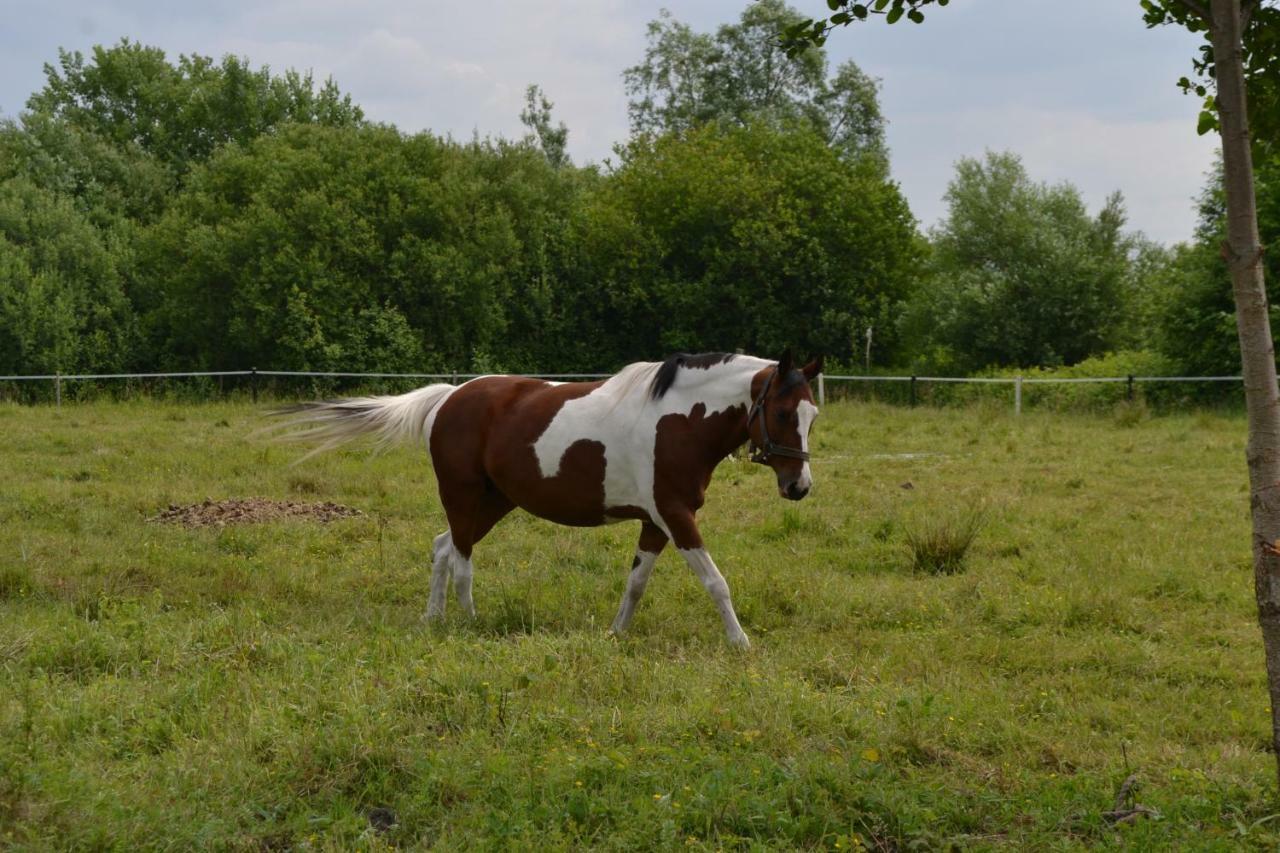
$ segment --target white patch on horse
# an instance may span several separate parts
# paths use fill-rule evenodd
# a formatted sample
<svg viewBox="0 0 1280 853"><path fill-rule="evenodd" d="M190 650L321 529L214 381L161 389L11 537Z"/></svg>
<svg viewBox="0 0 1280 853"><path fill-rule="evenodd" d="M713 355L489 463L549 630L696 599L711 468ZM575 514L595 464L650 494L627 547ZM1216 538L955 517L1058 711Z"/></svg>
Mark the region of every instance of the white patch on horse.
<svg viewBox="0 0 1280 853"><path fill-rule="evenodd" d="M542 477L556 477L565 454L576 441L595 441L603 444L605 460L604 507L640 506L665 531L667 527L656 511L654 495L654 459L658 420L669 414L690 414L699 403L705 405L705 418L735 406L750 406L750 378L773 362L749 356L738 356L729 361L704 368L679 368L674 383L661 399L652 400L648 389L659 363L640 363L631 365L587 395L565 402L533 445Z"/></svg>
<svg viewBox="0 0 1280 853"><path fill-rule="evenodd" d="M807 453L809 449L809 434L813 424L819 412L818 407L807 400L801 400L797 406L798 430L800 438L801 450ZM809 461L805 460L797 484L798 488L807 492L811 487L813 481Z"/></svg>

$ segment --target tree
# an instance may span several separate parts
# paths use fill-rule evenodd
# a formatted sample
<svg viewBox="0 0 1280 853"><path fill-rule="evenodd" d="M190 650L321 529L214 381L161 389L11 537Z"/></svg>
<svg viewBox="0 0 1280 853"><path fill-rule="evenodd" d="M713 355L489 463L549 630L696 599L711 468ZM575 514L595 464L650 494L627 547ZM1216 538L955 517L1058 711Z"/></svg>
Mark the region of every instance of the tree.
<svg viewBox="0 0 1280 853"><path fill-rule="evenodd" d="M66 197L97 226L106 227L124 221L147 222L159 215L172 192L172 176L164 166L133 144L118 146L97 135L45 114L27 112L18 120L0 120L0 181L21 177L52 193Z"/></svg>
<svg viewBox="0 0 1280 853"><path fill-rule="evenodd" d="M552 167L557 169L569 164L567 152L568 128L563 122L553 126L551 112L553 105L537 85L530 85L526 91L526 107L520 114L521 122L532 131L533 136Z"/></svg>
<svg viewBox="0 0 1280 853"><path fill-rule="evenodd" d="M1247 460L1250 484L1255 591L1267 666L1272 720L1272 742L1280 782L1280 400L1259 233L1250 127L1249 92L1256 93L1255 106L1267 107L1255 114L1268 139L1276 138L1270 132L1280 121L1280 21L1280 8L1269 0L1139 0L1148 26L1178 25L1207 36L1194 68L1203 83L1193 84L1184 78L1183 88L1213 96L1207 120L1202 114L1198 127L1201 133L1217 128L1222 142L1226 224L1221 253L1231 278L1245 392L1248 429ZM947 6L947 0L873 0L869 3L827 0L836 13L830 18L797 22L780 33L787 50L793 54L822 43L832 28L880 14L891 24L905 16L917 23L923 22L925 6Z"/></svg>
<svg viewBox="0 0 1280 853"><path fill-rule="evenodd" d="M140 307L154 359L184 366L277 365L294 369L444 370L541 368L580 348L576 316L556 314L565 285L562 239L578 169L552 169L540 150L529 144L477 142L462 144L425 134L406 136L387 126L333 128L293 124L244 145L228 145L194 170L167 212L140 240Z"/></svg>
<svg viewBox="0 0 1280 853"><path fill-rule="evenodd" d="M919 246L909 209L897 186L885 179L877 161L844 159L807 125L782 128L709 124L680 135L636 138L622 153L622 165L600 191L584 250L596 265L600 296L610 310L610 324L627 348L617 355L633 359L654 351L706 349L772 351L791 346L851 359L869 325L886 332L881 340L887 352L895 346L894 323L918 264Z"/></svg>
<svg viewBox="0 0 1280 853"><path fill-rule="evenodd" d="M1116 192L1096 217L1090 217L1077 189L1069 184L1051 186L1031 181L1017 155L988 153L985 160L961 159L947 191L948 216L933 233L932 277L917 291L911 313L926 351L942 352L942 367L966 372L989 366L1050 366L1073 363L1108 351L1119 338L1129 242L1120 231L1124 221L1123 201Z"/></svg>
<svg viewBox="0 0 1280 853"><path fill-rule="evenodd" d="M1226 236L1226 215L1222 168L1220 160L1199 196L1199 218L1193 241L1172 250L1163 270L1156 277L1149 327L1154 331L1152 344L1181 372L1190 375L1230 375L1238 372L1241 361L1230 275L1222 263L1221 247ZM1262 243L1267 244L1280 237L1280 164L1271 156L1258 164L1254 186L1258 204L1258 222ZM1272 279L1280 272L1280 255L1269 253L1262 258L1265 274ZM1276 326L1278 308L1270 306L1273 331ZM1264 145L1263 153L1273 149Z"/></svg>
<svg viewBox="0 0 1280 853"><path fill-rule="evenodd" d="M28 112L56 118L107 140L122 149L134 144L181 175L226 142L245 142L288 121L350 127L363 121L362 111L329 80L317 88L311 75L290 71L274 77L266 67L253 71L246 61L230 55L218 62L200 55L180 56L176 65L170 63L161 49L123 40L112 47L94 46L90 62L79 52L59 51L58 66L45 64L46 86L27 101Z"/></svg>
<svg viewBox="0 0 1280 853"><path fill-rule="evenodd" d="M884 158L884 120L878 104L878 84L851 62L843 63L829 80L826 54L816 50L789 56L778 43L777 32L803 18L781 0L758 0L745 9L738 23L721 26L715 34L697 33L665 12L649 25L649 42L642 62L624 71L633 133L682 133L708 122L725 122L739 127L756 120L780 125L805 123L845 156L869 155Z"/></svg>
<svg viewBox="0 0 1280 853"><path fill-rule="evenodd" d="M22 177L0 182L0 372L11 373L93 370L116 370L126 367L133 348L134 315L124 293L118 267L118 247L113 245L112 234L95 228L70 202Z"/></svg>

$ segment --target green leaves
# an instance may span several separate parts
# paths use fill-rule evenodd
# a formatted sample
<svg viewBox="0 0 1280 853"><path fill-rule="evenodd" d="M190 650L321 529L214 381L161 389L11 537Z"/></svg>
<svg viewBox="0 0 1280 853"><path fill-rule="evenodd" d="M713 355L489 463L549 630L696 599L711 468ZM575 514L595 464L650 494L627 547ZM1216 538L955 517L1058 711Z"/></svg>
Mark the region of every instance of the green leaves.
<svg viewBox="0 0 1280 853"><path fill-rule="evenodd" d="M1202 136L1217 130L1219 125L1216 112L1208 110L1202 110L1198 115L1197 126L1196 130L1197 134Z"/></svg>
<svg viewBox="0 0 1280 853"><path fill-rule="evenodd" d="M123 148L134 144L180 175L209 157L217 147L228 142L244 143L287 122L353 126L363 122L363 112L330 82L317 87L311 76L290 71L281 76L272 75L266 67L253 71L245 61L230 55L218 62L199 55L181 56L171 63L162 50L126 40L110 47L96 46L88 60L78 52L60 51L57 67L46 65L46 86L29 99L28 108L35 113L59 119Z"/></svg>
<svg viewBox="0 0 1280 853"><path fill-rule="evenodd" d="M849 0L827 0L828 8L835 13L828 19L811 19L798 24L779 29L780 44L788 56L802 55L806 49L824 44L827 36L833 28L845 26L855 21L864 21L873 15L882 15L888 24L895 24L904 17L916 24L924 23L924 7L931 5L942 7L948 5L949 0L872 0L871 4Z"/></svg>
<svg viewBox="0 0 1280 853"><path fill-rule="evenodd" d="M742 128L712 125L636 145L600 197L612 223L637 223L642 239L620 237L587 252L598 259L604 280L615 281L615 326L637 345L669 350L709 349L779 351L790 343L802 349L852 355L854 333L873 323L887 351L896 342L894 312L905 294L917 250L910 214L899 191L877 167L840 158L822 137L805 128L776 129L761 123Z"/></svg>

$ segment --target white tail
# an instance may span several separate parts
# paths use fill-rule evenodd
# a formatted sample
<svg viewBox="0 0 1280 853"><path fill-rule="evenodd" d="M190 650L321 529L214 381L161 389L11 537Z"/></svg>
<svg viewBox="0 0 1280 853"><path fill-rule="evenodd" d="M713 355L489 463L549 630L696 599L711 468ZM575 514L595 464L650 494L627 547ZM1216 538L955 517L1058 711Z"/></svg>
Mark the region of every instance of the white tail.
<svg viewBox="0 0 1280 853"><path fill-rule="evenodd" d="M281 425L284 429L306 425L310 428L292 431L280 437L292 441L317 441L322 442L302 458L306 458L336 447L362 435L373 435L379 448L404 440L426 443L429 436L429 424L436 409L456 387L442 383L426 386L398 396L371 396L305 403L277 411L273 415L293 415Z"/></svg>

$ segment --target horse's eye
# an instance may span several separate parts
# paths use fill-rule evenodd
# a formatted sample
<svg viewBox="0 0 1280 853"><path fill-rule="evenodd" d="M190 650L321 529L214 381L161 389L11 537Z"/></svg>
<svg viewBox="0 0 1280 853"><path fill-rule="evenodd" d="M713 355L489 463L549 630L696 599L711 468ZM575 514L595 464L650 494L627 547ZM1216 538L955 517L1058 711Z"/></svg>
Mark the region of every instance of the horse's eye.
<svg viewBox="0 0 1280 853"><path fill-rule="evenodd" d="M776 414L776 418L779 423L784 423L788 422L790 418L790 413L783 411L778 411Z"/></svg>

